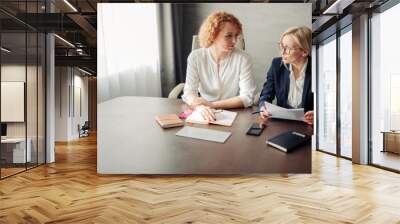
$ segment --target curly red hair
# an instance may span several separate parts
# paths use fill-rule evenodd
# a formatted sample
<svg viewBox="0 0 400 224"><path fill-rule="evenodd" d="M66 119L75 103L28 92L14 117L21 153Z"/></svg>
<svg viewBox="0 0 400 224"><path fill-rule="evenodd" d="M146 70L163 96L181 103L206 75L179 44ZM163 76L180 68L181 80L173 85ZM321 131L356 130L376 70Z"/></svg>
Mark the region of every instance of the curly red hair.
<svg viewBox="0 0 400 224"><path fill-rule="evenodd" d="M200 47L206 48L212 45L217 37L219 33L222 29L224 24L227 22L229 22L235 26L238 30L239 34L242 34L242 25L239 21L234 15L227 13L223 11L216 11L207 17L200 27L199 36Z"/></svg>

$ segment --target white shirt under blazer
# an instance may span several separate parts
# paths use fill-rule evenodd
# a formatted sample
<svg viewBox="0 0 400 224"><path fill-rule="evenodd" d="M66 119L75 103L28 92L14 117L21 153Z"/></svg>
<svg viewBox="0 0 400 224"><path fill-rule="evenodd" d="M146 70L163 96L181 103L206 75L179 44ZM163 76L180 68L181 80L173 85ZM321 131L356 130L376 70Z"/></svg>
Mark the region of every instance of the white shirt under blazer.
<svg viewBox="0 0 400 224"><path fill-rule="evenodd" d="M289 105L293 108L297 108L301 107L302 97L303 93L305 76L306 68L308 64L308 60L306 60L304 65L299 74L299 76L297 80L295 78L293 68L291 64L290 64L289 68L290 72L289 78L290 76L290 81L288 97L288 105Z"/></svg>
<svg viewBox="0 0 400 224"><path fill-rule="evenodd" d="M203 98L210 102L227 99L235 96L239 96L245 107L252 106L254 95L256 88L254 80L253 71L251 60L249 55L240 49L236 48L224 59L220 63L220 70L218 75L218 66L211 54L211 48L200 48L191 52L189 56L188 55L186 78L182 99L187 103L187 97L189 93L193 93L197 95L198 91Z"/></svg>

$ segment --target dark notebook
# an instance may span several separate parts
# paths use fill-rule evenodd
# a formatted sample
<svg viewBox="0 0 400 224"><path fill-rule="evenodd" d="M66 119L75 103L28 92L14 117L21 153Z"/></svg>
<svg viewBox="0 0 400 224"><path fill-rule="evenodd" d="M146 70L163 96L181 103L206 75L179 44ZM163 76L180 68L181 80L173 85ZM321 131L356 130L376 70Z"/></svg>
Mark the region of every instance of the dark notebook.
<svg viewBox="0 0 400 224"><path fill-rule="evenodd" d="M290 132L286 132L267 140L266 143L276 148L285 152L289 152L302 145L306 143L311 139L310 136L300 133L293 131L288 131Z"/></svg>

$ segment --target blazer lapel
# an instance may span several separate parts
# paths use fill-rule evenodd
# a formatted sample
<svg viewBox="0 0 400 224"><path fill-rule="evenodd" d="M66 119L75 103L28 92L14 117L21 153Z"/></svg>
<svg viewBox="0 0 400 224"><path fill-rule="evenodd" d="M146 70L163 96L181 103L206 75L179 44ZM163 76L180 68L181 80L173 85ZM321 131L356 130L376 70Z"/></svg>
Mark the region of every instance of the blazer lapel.
<svg viewBox="0 0 400 224"><path fill-rule="evenodd" d="M283 66L284 72L285 70L284 75L284 89L283 93L285 94L283 98L283 99L287 99L283 103L287 109L288 107L289 109L289 104L288 106L287 101L289 92L290 82L290 71L288 68L287 70L285 66Z"/></svg>
<svg viewBox="0 0 400 224"><path fill-rule="evenodd" d="M302 104L301 102L302 107L306 106L304 105L307 99L307 96L310 91L309 92L311 85L311 58L308 58L308 62L305 75L303 91L302 98Z"/></svg>

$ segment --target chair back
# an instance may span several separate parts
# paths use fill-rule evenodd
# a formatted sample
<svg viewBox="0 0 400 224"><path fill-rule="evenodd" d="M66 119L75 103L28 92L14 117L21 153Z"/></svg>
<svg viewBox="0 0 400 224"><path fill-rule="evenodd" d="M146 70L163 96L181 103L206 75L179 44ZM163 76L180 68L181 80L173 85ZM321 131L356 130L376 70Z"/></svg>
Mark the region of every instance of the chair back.
<svg viewBox="0 0 400 224"><path fill-rule="evenodd" d="M89 123L89 121L85 121L84 126L83 124L82 129L89 129L90 128Z"/></svg>

